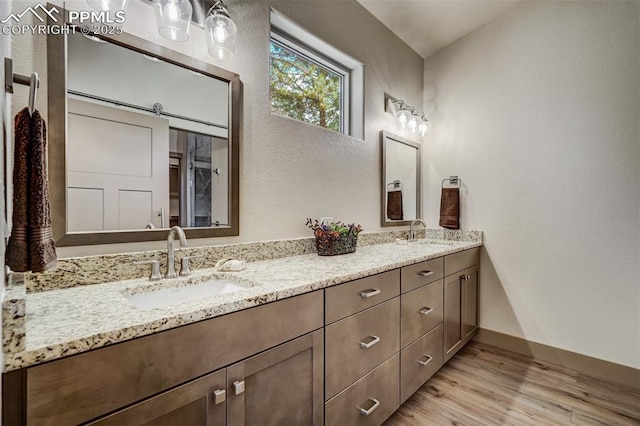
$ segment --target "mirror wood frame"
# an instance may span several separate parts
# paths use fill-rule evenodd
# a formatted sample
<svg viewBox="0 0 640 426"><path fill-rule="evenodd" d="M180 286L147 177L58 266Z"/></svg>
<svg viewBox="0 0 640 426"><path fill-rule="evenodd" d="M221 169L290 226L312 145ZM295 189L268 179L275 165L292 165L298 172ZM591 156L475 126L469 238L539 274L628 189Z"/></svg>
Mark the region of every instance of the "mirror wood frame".
<svg viewBox="0 0 640 426"><path fill-rule="evenodd" d="M380 131L381 158L381 227L400 226L406 226L411 224L412 220L399 220L387 221L387 197L386 174L386 155L387 151L386 147L387 139L408 145L417 149L416 170L416 213L417 219L422 219L421 193L422 177L421 169L422 149L421 144L409 140L386 131Z"/></svg>
<svg viewBox="0 0 640 426"><path fill-rule="evenodd" d="M67 108L66 66L67 58L67 37L63 34L48 34L47 39L48 107L48 123L49 145L48 150L51 215L54 239L58 247L69 246L153 241L166 240L168 229L71 233L67 232L66 206L67 201L66 158ZM241 105L241 84L239 75L127 33L116 36L98 36L106 41L134 51L158 57L169 63L201 73L205 75L229 83L229 116L228 131L230 172L229 179L229 227L184 228L187 238L201 238L231 236L239 236L239 133Z"/></svg>

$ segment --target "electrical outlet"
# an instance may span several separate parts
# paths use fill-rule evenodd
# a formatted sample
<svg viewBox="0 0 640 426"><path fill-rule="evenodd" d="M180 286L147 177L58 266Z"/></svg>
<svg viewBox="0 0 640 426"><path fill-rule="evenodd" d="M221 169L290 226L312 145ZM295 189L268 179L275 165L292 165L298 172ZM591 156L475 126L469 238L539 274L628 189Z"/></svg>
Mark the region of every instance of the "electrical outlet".
<svg viewBox="0 0 640 426"><path fill-rule="evenodd" d="M328 224L332 222L333 222L333 217L321 217L320 219L320 223L321 225Z"/></svg>

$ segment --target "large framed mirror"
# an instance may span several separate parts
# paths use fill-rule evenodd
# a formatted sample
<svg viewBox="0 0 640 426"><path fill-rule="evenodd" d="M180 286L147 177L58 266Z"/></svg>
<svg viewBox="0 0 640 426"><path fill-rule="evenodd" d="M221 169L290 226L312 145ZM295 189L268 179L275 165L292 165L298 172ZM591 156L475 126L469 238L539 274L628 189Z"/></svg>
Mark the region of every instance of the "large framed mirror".
<svg viewBox="0 0 640 426"><path fill-rule="evenodd" d="M49 169L53 233L58 246L135 242L166 239L168 228L178 225L185 229L187 237L195 238L239 235L239 147L240 81L238 75L126 33L110 37L87 36L78 31L74 34L48 36Z"/></svg>
<svg viewBox="0 0 640 426"><path fill-rule="evenodd" d="M381 150L382 174L381 191L382 197L381 226L390 226L409 225L412 220L421 218L421 145L417 143L385 131L381 131Z"/></svg>

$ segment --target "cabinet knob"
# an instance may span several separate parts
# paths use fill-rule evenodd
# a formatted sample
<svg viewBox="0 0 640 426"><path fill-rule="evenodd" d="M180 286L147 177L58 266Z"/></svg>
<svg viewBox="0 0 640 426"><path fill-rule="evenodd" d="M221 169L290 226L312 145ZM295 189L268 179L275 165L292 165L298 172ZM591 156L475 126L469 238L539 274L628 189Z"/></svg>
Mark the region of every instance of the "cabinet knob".
<svg viewBox="0 0 640 426"><path fill-rule="evenodd" d="M245 390L245 382L243 381L235 381L233 383L235 394L235 395L239 395L243 393Z"/></svg>
<svg viewBox="0 0 640 426"><path fill-rule="evenodd" d="M360 295L363 298L368 298L379 294L382 292L378 289L370 289L361 292Z"/></svg>
<svg viewBox="0 0 640 426"><path fill-rule="evenodd" d="M376 410L380 405L380 401L374 398L370 397L367 401L369 401L373 402L373 404L368 410L361 407L357 407L361 415L366 416L368 416Z"/></svg>
<svg viewBox="0 0 640 426"><path fill-rule="evenodd" d="M364 340L359 343L361 348L367 349L373 346L379 342L381 341L380 337L376 336L369 336L372 340L367 343L366 344Z"/></svg>
<svg viewBox="0 0 640 426"><path fill-rule="evenodd" d="M226 399L226 391L223 389L218 389L213 392L214 404L217 405L225 401Z"/></svg>
<svg viewBox="0 0 640 426"><path fill-rule="evenodd" d="M419 359L417 361L420 365L425 366L432 360L432 357L428 355L424 355Z"/></svg>
<svg viewBox="0 0 640 426"><path fill-rule="evenodd" d="M428 307L424 307L420 309L419 312L422 315L427 315L434 310L433 309L433 308Z"/></svg>

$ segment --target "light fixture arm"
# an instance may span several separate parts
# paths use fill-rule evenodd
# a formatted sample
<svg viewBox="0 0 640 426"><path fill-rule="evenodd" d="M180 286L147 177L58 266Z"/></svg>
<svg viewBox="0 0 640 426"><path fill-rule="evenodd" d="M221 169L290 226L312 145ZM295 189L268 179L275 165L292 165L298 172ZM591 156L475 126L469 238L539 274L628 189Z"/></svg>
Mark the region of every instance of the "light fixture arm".
<svg viewBox="0 0 640 426"><path fill-rule="evenodd" d="M208 16L214 14L220 14L230 18L230 15L227 8L223 3L222 0L216 0L216 1L208 11L206 16Z"/></svg>

